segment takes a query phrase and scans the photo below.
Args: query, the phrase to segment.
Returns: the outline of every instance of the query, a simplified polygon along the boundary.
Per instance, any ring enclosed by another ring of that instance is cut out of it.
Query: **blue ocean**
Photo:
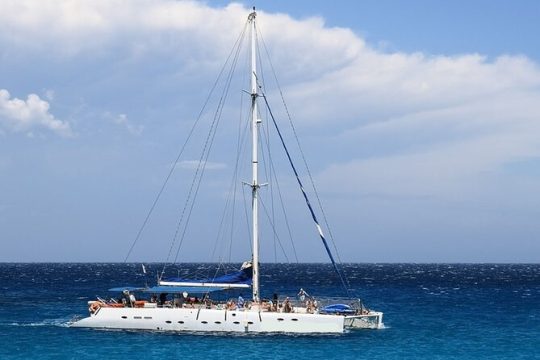
[[[360,330],[338,335],[286,335],[167,333],[143,331],[112,331],[69,328],[68,323],[74,316],[87,316],[87,302],[97,295],[106,297],[108,288],[130,284],[139,285],[152,281],[153,275],[142,275],[140,264],[96,264],[0,263],[0,359],[140,359],[149,358],[172,359],[463,359],[540,359],[540,264],[345,264],[344,268],[355,296],[360,297],[368,307],[385,312],[385,328],[381,330]],[[262,292],[268,296],[275,291],[282,295],[295,295],[301,287],[316,296],[344,295],[339,281],[333,274],[331,266],[324,264],[262,264]],[[200,264],[177,264],[177,270],[200,270]],[[148,274],[161,270],[161,264],[147,264]]]

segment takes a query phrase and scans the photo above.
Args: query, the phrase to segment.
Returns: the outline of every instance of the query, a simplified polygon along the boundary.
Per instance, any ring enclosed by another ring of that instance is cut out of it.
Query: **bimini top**
[[[142,292],[157,294],[157,293],[180,294],[184,293],[193,294],[204,294],[212,292],[221,291],[230,289],[231,288],[200,286],[196,287],[190,286],[156,286],[147,288]]]
[[[109,289],[109,291],[114,292],[122,292],[126,291],[131,292],[141,292],[157,294],[158,293],[169,293],[173,294],[186,292],[190,294],[203,294],[211,292],[218,291],[226,290],[229,288],[221,287],[213,287],[201,286],[197,287],[181,286],[164,286],[144,287],[140,287],[127,286],[123,287],[117,287]]]
[[[133,292],[143,291],[147,288],[143,287],[127,286],[123,286],[125,287],[117,287],[108,289],[108,291],[113,292],[122,292],[128,290],[126,291]]]
[[[172,277],[163,279],[159,281],[159,287],[168,286],[183,287],[198,288],[202,287],[219,290],[242,288],[248,288],[251,286],[253,273],[251,263],[246,262],[242,266],[241,270],[210,279],[196,280],[191,280]]]

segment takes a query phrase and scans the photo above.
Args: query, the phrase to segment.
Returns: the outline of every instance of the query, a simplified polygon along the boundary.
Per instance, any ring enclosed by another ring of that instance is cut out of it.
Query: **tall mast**
[[[260,186],[258,182],[258,129],[261,121],[258,117],[257,102],[258,95],[257,90],[256,59],[256,31],[255,20],[256,16],[255,7],[253,7],[253,12],[249,15],[248,19],[251,24],[251,100],[251,119],[252,141],[252,216],[253,238],[253,256],[252,260],[253,278],[252,291],[253,289],[253,301],[258,303],[260,298],[259,287],[259,240],[258,217],[258,191]]]

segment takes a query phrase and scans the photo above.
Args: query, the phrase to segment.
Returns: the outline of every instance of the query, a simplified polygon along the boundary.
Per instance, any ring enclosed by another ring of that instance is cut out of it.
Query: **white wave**
[[[68,327],[69,325],[69,321],[64,318],[60,319],[46,319],[42,321],[38,322],[27,322],[29,323],[22,322],[24,323],[14,322],[7,324],[11,326],[32,327],[49,326],[64,327]]]

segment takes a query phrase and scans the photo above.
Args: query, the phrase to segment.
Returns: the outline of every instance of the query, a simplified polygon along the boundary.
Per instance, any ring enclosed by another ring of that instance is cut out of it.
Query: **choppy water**
[[[130,284],[143,285],[145,280],[138,264],[0,264],[0,359],[127,359],[157,358],[208,359],[289,359],[294,358],[317,359],[479,359],[540,359],[540,265],[486,264],[472,265],[450,264],[350,264],[345,267],[352,288],[370,307],[384,312],[386,329],[377,331],[356,331],[340,335],[311,336],[271,335],[232,335],[110,331],[68,328],[66,323],[75,316],[87,314],[87,301],[98,295],[107,295],[106,288]],[[329,266],[320,264],[278,265],[262,265],[262,291],[268,295],[276,290],[281,294],[296,294],[300,286],[316,295],[334,295],[341,289]],[[149,264],[149,273],[156,273],[161,267],[156,264]],[[196,270],[198,265],[184,264],[181,269]]]

